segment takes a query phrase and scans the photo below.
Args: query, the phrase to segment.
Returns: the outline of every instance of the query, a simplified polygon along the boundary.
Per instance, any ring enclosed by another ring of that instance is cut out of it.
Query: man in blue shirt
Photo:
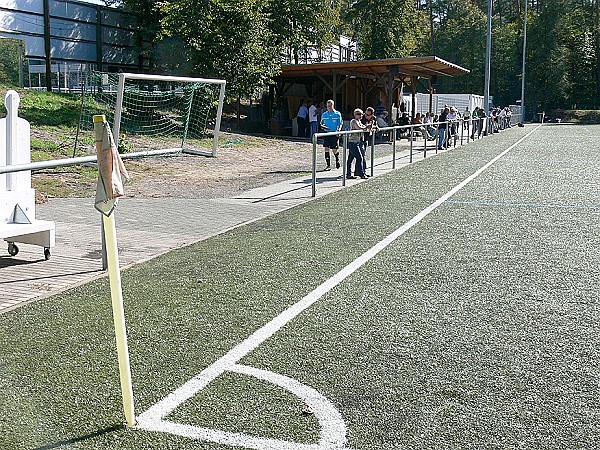
[[[297,116],[298,134],[299,137],[306,137],[307,133],[308,123],[308,115],[309,111],[304,100],[301,100],[300,105]]]
[[[337,132],[342,130],[343,126],[343,119],[341,113],[334,109],[334,100],[327,100],[327,110],[322,113],[321,122],[321,126],[325,132]],[[336,168],[340,169],[339,152],[339,137],[338,135],[324,136],[324,142],[326,166],[325,171],[331,170],[330,163],[331,163],[330,150],[332,150],[336,159]]]

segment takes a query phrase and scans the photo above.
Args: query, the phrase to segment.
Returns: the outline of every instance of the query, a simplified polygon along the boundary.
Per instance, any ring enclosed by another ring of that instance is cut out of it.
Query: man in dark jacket
[[[439,120],[439,126],[438,131],[439,129],[438,149],[441,150],[447,146],[445,141],[447,128],[447,117],[449,112],[449,108],[445,107],[440,115]]]

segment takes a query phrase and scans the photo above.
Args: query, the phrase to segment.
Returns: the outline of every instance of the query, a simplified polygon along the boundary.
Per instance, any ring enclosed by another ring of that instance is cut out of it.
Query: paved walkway
[[[210,199],[176,199],[170,198],[148,199],[122,199],[116,211],[117,235],[121,268],[147,260],[174,249],[182,247],[308,201],[312,200],[311,175],[244,192],[234,198]],[[79,199],[54,199],[47,203],[36,206],[38,219],[55,221],[56,227],[56,245],[49,260],[45,262],[42,247],[19,244],[19,255],[11,258],[4,249],[0,255],[0,314],[35,300],[50,296],[105,275],[102,269],[100,216],[93,206],[93,198]],[[317,174],[317,198],[342,188],[341,169]],[[375,177],[392,170],[391,155],[375,159]],[[408,151],[405,143],[397,149],[396,168],[408,164]],[[422,153],[413,153],[413,159],[422,160]],[[363,180],[347,180],[347,185],[363,182]],[[435,151],[428,151],[428,156],[433,155]]]

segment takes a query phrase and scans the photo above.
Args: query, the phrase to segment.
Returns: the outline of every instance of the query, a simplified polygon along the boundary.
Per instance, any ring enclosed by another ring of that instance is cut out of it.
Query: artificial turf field
[[[234,444],[261,449],[543,449],[600,448],[600,313],[599,309],[600,217],[600,126],[543,125],[515,128],[425,160],[129,269],[122,274],[138,429],[124,430],[108,281],[102,279],[0,316],[0,449],[232,449]],[[183,385],[187,393],[173,403],[161,425],[148,411]],[[400,228],[401,234],[355,264],[343,269]],[[248,344],[247,338],[281,313],[282,319]],[[302,414],[306,404],[278,383],[300,393],[311,406],[313,414]],[[289,308],[308,297],[315,303],[291,312]],[[205,388],[195,391],[187,382],[202,372],[196,384]],[[469,179],[453,196],[452,189]]]

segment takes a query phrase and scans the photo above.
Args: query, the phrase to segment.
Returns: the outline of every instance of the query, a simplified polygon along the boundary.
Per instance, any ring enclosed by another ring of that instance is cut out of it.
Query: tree
[[[124,0],[122,6],[125,10],[134,14],[137,20],[138,31],[135,35],[135,44],[140,57],[148,60],[150,64],[150,70],[155,71],[157,45],[159,44],[162,31],[160,22],[161,18],[158,2],[154,0]],[[114,4],[120,4],[120,0],[105,0],[107,5]]]
[[[484,85],[486,36],[486,14],[471,0],[454,4],[452,8],[447,9],[447,13],[441,22],[436,32],[436,54],[442,58],[471,70],[470,74],[454,78],[440,77],[438,88],[441,92],[456,93],[465,92],[482,94]]]
[[[19,64],[23,59],[21,55],[22,49],[18,40],[5,38],[0,38],[0,84],[6,86],[20,86],[20,79],[23,69],[23,67]]]
[[[301,1],[289,0],[271,0],[267,9],[270,20],[270,28],[279,47],[283,49],[287,48],[291,49],[295,64],[299,64],[299,56],[309,46],[321,49],[339,40],[340,18],[339,6],[329,0],[305,0]]]
[[[269,19],[261,1],[255,0],[176,0],[162,3],[160,7],[162,28],[165,35],[175,37],[181,37],[190,49],[195,75],[222,78],[227,80],[229,96],[234,97],[251,97],[256,90],[263,87],[279,69],[279,49],[275,43],[275,38],[269,26]]]
[[[358,42],[360,59],[375,59],[398,58],[413,56],[415,51],[419,47],[422,40],[426,39],[428,30],[428,19],[424,12],[418,11],[414,0],[384,0],[373,2],[366,0],[357,0],[349,9],[345,19],[351,24],[354,39]]]

